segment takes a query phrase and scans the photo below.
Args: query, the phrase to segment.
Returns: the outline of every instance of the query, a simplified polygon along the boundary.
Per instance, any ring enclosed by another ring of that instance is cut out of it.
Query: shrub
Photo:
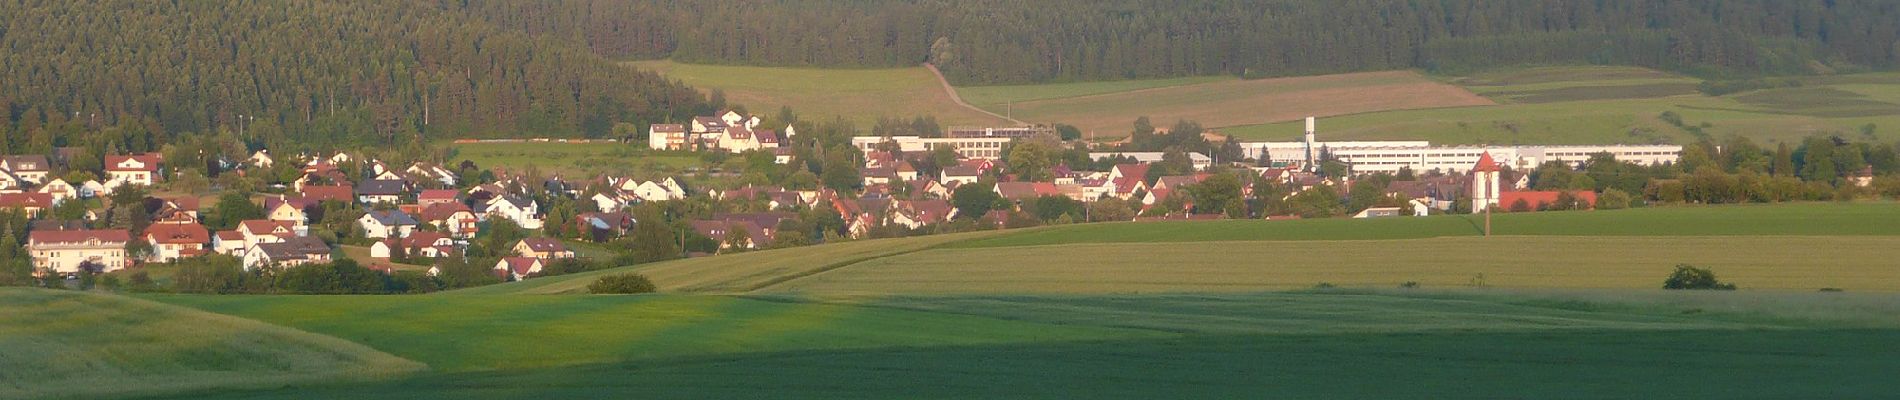
[[[1415,281],[1408,281],[1399,285],[1400,288],[1407,289],[1414,289],[1419,287],[1419,283]]]
[[[1613,188],[1605,189],[1599,196],[1596,205],[1596,209],[1603,210],[1609,210],[1624,209],[1630,207],[1631,196],[1624,191]]]
[[[604,276],[592,283],[588,287],[590,293],[597,294],[627,294],[650,293],[655,292],[657,288],[650,280],[641,274],[630,273]]]
[[[1666,279],[1664,288],[1675,290],[1736,290],[1736,285],[1719,282],[1711,270],[1697,267],[1687,264],[1678,264],[1675,271]]]

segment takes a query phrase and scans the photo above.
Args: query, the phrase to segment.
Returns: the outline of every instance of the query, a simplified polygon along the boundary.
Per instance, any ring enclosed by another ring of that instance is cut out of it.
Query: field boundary
[[[966,240],[953,241],[926,246],[915,249],[864,257],[849,259],[835,263],[825,265],[814,269],[776,277],[744,289],[741,293],[751,293],[791,281],[841,269],[854,265],[874,260],[911,254],[941,248],[949,244],[962,242]]]
[[[954,86],[950,84],[940,70],[931,63],[924,63],[923,67],[933,75],[952,101],[959,106],[1011,122],[1018,125],[1028,125],[1021,121],[1013,118],[995,113],[972,105],[966,102],[956,90]]]

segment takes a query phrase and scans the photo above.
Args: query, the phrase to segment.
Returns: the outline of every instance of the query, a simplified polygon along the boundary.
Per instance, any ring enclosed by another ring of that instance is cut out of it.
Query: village
[[[153,195],[177,174],[159,153],[104,156],[99,179],[71,182],[60,177],[92,175],[93,171],[75,171],[61,154],[7,156],[0,160],[0,207],[31,221],[25,247],[35,274],[70,277],[220,255],[239,260],[247,271],[274,271],[348,258],[372,270],[393,275],[401,264],[438,277],[446,260],[484,259],[482,266],[498,282],[525,280],[549,273],[549,264],[587,258],[599,266],[861,239],[1084,222],[1232,219],[1371,218],[1483,212],[1522,212],[1632,207],[1632,203],[1692,201],[1693,190],[1676,178],[1684,147],[1671,145],[1589,146],[1433,146],[1424,142],[1320,142],[1310,117],[1302,142],[1226,143],[1228,158],[1178,150],[1140,151],[1063,140],[1047,127],[951,128],[939,136],[851,136],[856,181],[786,178],[785,184],[693,187],[674,177],[646,180],[609,176],[578,179],[539,177],[421,161],[399,166],[342,152],[277,156],[261,148],[244,160],[224,160],[235,174],[293,164],[297,178],[257,193],[223,197],[214,206],[193,195]],[[686,123],[650,125],[645,146],[655,151],[769,155],[774,164],[796,164],[795,128],[764,129],[759,117],[726,111]],[[1590,171],[1610,171],[1626,183],[1591,185]],[[1849,175],[1852,186],[1869,186],[1872,170]],[[604,250],[577,253],[576,244]],[[632,235],[642,225],[653,231],[646,235]]]

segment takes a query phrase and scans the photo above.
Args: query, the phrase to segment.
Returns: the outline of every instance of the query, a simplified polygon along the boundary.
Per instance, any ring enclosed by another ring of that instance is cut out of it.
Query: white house
[[[38,270],[60,273],[77,273],[82,266],[89,265],[99,268],[99,272],[109,272],[119,270],[128,266],[125,247],[131,238],[127,230],[37,230],[30,233],[26,250],[32,255],[33,267]]]
[[[56,204],[68,200],[79,198],[79,190],[62,179],[54,178],[41,185],[36,191],[40,193],[51,195]]]
[[[109,155],[105,157],[105,171],[107,175],[107,181],[105,185],[109,190],[125,185],[152,186],[157,180],[160,157],[154,154],[144,154],[142,155]]]
[[[457,248],[453,239],[447,235],[437,232],[419,232],[404,238],[394,238],[378,241],[370,246],[370,257],[388,259],[399,252],[406,251],[413,251],[412,257],[440,258],[455,255]]]
[[[151,225],[146,229],[144,240],[151,244],[153,251],[150,257],[150,261],[165,262],[201,255],[207,251],[207,244],[211,242],[211,235],[203,226],[195,223],[187,224],[157,224]]]
[[[514,221],[520,226],[527,229],[541,229],[542,221],[536,217],[539,213],[537,204],[534,200],[509,196],[500,196],[492,199],[485,204],[482,214],[490,218],[500,217]]]
[[[243,262],[246,269],[254,269],[262,267],[292,267],[315,263],[329,263],[331,250],[322,240],[312,237],[292,237],[280,242],[257,243],[244,250]]]
[[[420,223],[415,218],[399,210],[372,210],[367,212],[357,221],[364,231],[367,238],[373,238],[408,237]]]
[[[526,279],[542,271],[543,264],[540,259],[529,257],[504,257],[492,269],[497,276],[510,281],[520,281]]]
[[[0,156],[0,170],[10,174],[25,183],[36,184],[46,182],[51,169],[50,163],[44,155],[18,155],[16,156]],[[20,185],[15,188],[26,186]],[[0,189],[5,189],[3,185]]]

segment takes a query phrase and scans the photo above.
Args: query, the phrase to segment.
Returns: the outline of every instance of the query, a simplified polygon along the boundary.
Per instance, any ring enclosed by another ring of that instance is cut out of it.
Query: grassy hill
[[[1376,112],[1326,118],[1320,124],[1321,137],[1326,140],[1420,140],[1456,144],[1579,144],[1667,142],[1684,143],[1696,140],[1691,132],[1657,119],[1665,111],[1678,113],[1687,124],[1711,123],[1705,131],[1714,136],[1741,135],[1761,141],[1790,141],[1818,133],[1839,133],[1851,138],[1889,140],[1900,136],[1877,130],[1874,137],[1862,137],[1859,128],[1870,123],[1880,127],[1900,126],[1900,74],[1878,73],[1800,78],[1802,87],[1763,90],[1720,96],[1706,96],[1694,91],[1698,80],[1639,68],[1581,66],[1534,68],[1493,72],[1445,79],[1501,104],[1496,106]],[[1252,140],[1292,140],[1299,136],[1303,127],[1291,121],[1270,124],[1228,127],[1219,131]]]
[[[1891,350],[1893,298],[1815,294],[1774,296],[1754,308],[1838,310],[1846,321],[1821,322],[1716,309],[1729,300],[1684,294],[1641,306],[1597,302],[1616,294],[1530,299],[1501,295],[1306,292],[1302,293],[1162,296],[1045,296],[852,298],[813,303],[796,298],[752,299],[664,296],[271,297],[232,300],[183,296],[160,299],[362,340],[451,371],[386,382],[195,394],[193,398],[465,398],[574,397],[915,398],[988,397],[1241,397],[1270,393],[1301,397],[1441,398],[1450,397],[1709,397],[1742,392],[1770,397],[1822,391],[1844,395],[1884,393]],[[466,370],[470,359],[508,359],[521,363],[494,371]],[[341,319],[299,315],[305,310],[333,310],[365,317]],[[541,359],[599,361],[528,367]],[[1658,379],[1682,384],[1652,385]]]
[[[941,125],[1007,125],[1007,121],[958,105],[931,72],[922,67],[879,69],[833,69],[721,66],[678,63],[669,61],[637,61],[628,64],[641,69],[650,70],[708,92],[713,89],[723,90],[729,104],[743,105],[753,112],[763,115],[774,115],[783,106],[791,106],[802,118],[825,119],[840,116],[855,122],[862,128],[869,129],[879,117],[909,118],[926,115],[935,116]]]
[[[126,297],[23,288],[0,288],[0,337],[0,398],[90,398],[160,394],[216,388],[265,388],[304,383],[386,379],[421,371],[425,366],[356,343],[244,319]]]

